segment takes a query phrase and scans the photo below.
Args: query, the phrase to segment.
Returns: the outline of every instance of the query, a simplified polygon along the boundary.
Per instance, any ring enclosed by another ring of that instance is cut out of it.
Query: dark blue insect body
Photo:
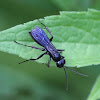
[[[29,31],[29,33],[34,40],[35,41],[40,45],[45,48],[40,48],[32,46],[28,46],[17,42],[15,41],[13,42],[16,42],[18,44],[29,47],[37,49],[44,51],[47,51],[45,53],[41,54],[38,58],[34,59],[32,59],[26,60],[18,64],[20,64],[24,62],[32,60],[36,60],[40,59],[43,55],[49,55],[50,56],[47,66],[50,67],[50,65],[51,57],[56,63],[57,67],[65,69],[64,70],[66,75],[67,83],[67,89],[68,87],[68,83],[67,74],[65,68],[65,67],[78,74],[85,76],[88,76],[75,71],[68,67],[64,66],[65,62],[65,60],[63,56],[59,54],[63,51],[65,50],[57,49],[55,47],[51,42],[53,40],[53,36],[50,31],[44,24],[39,21],[41,20],[37,20],[43,25],[44,25],[45,29],[50,33],[51,37],[50,39],[49,39],[43,30],[39,27],[35,27],[35,29],[32,29],[30,33]]]
[[[63,67],[65,63],[65,60],[62,60],[64,57],[60,55],[61,54],[57,51],[64,51],[62,50],[57,50],[51,42],[43,30],[39,27],[34,27],[36,28],[30,31],[32,32],[29,32],[31,36],[37,43],[45,48],[45,52],[46,50],[48,55],[49,54],[51,58],[49,59],[53,58],[52,59],[56,62],[60,61],[60,63],[57,63],[58,68],[59,67]],[[60,64],[61,62],[61,65],[58,64]],[[64,62],[62,62],[62,61],[63,61]],[[48,66],[49,66],[49,65],[48,64]]]

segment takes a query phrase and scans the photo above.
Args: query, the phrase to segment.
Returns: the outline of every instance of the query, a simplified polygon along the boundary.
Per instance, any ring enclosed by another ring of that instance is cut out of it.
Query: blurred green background
[[[70,71],[67,71],[68,75],[69,83],[69,88],[67,92],[66,91],[66,82],[65,75],[63,69],[60,69],[56,67],[53,67],[49,68],[45,65],[30,61],[31,62],[24,63],[20,65],[18,63],[25,60],[15,55],[8,54],[3,52],[0,52],[0,100],[51,100],[56,100],[54,99],[61,100],[86,100],[98,75],[100,69],[100,65],[90,66],[79,69],[74,69],[79,72],[86,74],[90,75],[89,76],[88,78],[78,75]],[[29,21],[34,20],[38,18],[43,18],[46,16],[54,15],[58,15],[60,10],[61,11],[87,11],[88,9],[89,8],[100,9],[100,0],[5,0],[0,0],[0,31],[4,30],[17,25],[22,24]]]

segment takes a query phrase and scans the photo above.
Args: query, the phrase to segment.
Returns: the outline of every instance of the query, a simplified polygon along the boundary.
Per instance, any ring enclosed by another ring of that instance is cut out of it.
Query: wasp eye
[[[57,63],[57,67],[60,67],[61,65],[61,61],[58,61]]]
[[[56,63],[57,65],[57,67],[62,68],[64,66],[65,62],[65,60],[63,59],[61,60]]]

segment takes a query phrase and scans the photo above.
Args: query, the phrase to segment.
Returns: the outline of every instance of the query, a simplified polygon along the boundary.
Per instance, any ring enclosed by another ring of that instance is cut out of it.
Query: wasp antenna
[[[66,92],[68,89],[68,80],[67,73],[64,67],[63,68],[65,73],[66,79]]]
[[[73,71],[73,72],[83,76],[88,77],[88,75],[85,75],[74,70],[68,67],[64,66],[65,67],[70,70]]]

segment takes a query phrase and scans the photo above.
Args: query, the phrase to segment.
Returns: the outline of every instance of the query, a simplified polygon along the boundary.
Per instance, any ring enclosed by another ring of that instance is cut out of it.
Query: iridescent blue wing
[[[39,44],[44,47],[46,48],[44,49],[48,49],[47,50],[51,55],[53,58],[55,54],[58,53],[57,49],[56,49],[52,43],[51,43],[49,39],[45,33],[41,28],[37,27],[34,29],[30,31],[32,32],[29,32],[32,38]]]
[[[35,27],[35,29],[32,29],[31,32],[29,32],[32,38],[39,44],[44,47],[46,47],[49,43],[50,45],[50,40],[49,39],[43,30],[39,27]]]

